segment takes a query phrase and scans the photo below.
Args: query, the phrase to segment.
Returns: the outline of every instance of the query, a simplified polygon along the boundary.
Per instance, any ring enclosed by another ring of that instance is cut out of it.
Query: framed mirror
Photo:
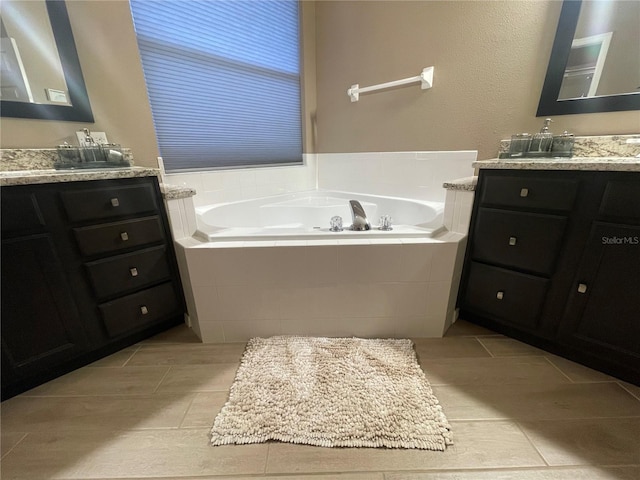
[[[2,11],[0,18],[2,48],[1,53],[1,75],[0,112],[2,117],[88,122],[93,123],[94,119],[82,73],[65,2],[57,0],[27,1],[3,0]]]
[[[640,16],[640,2],[619,0],[564,0],[537,112],[537,116],[640,110],[640,30],[637,23]]]

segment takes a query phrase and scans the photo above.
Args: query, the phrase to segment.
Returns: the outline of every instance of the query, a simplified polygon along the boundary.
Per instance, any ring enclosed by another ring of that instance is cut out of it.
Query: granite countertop
[[[180,186],[171,184],[161,183],[160,188],[164,198],[167,200],[172,200],[186,198],[196,195],[196,190],[193,188],[185,186]]]
[[[443,183],[443,188],[450,190],[472,191],[476,190],[478,176],[472,176],[448,181]]]
[[[595,171],[635,171],[640,172],[640,158],[636,157],[574,157],[570,158],[538,158],[534,159],[530,158],[514,159],[494,159],[477,161],[472,164],[474,168],[485,169],[508,169],[531,170],[572,170]]]
[[[0,171],[0,186],[20,185],[50,183],[112,179],[154,176],[159,176],[159,170],[155,168],[139,167],[135,167],[100,169],[68,170],[42,169],[28,170],[10,170]]]

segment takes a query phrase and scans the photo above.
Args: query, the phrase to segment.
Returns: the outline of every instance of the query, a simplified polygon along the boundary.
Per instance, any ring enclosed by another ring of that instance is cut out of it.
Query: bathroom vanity
[[[640,160],[633,158],[615,159],[527,160],[507,161],[497,160],[475,162],[480,170],[458,303],[462,317],[636,384],[640,384]]]
[[[73,173],[56,172],[25,175],[4,172],[2,176],[1,200],[2,214],[2,397],[7,398],[120,349],[182,321],[185,309],[169,228],[155,170],[135,169]]]

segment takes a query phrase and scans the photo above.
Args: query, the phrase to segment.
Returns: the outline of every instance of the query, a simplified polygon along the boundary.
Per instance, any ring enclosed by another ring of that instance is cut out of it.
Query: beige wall
[[[478,149],[480,159],[495,157],[499,140],[518,132],[539,130],[543,120],[535,116],[561,6],[560,1],[506,1],[316,1],[317,33],[317,152],[441,150]],[[640,115],[634,112],[555,116],[552,131],[561,132],[565,129],[580,135],[639,133]],[[423,92],[417,84],[388,91],[363,95],[358,103],[351,103],[346,93],[347,87],[356,83],[365,86],[418,75],[422,68],[435,65],[434,87]]]
[[[316,2],[314,23],[314,2],[303,3],[303,23],[305,27],[305,151],[333,152],[479,149],[481,158],[494,157],[498,140],[516,132],[537,130],[542,121],[535,114],[561,4],[557,1],[507,2],[417,1],[340,1]],[[132,148],[137,165],[155,166],[158,150],[128,3],[124,0],[74,0],[66,2],[96,122],[92,124],[23,119],[1,118],[0,145],[4,148],[49,148],[68,140],[75,142],[74,131],[86,127],[98,131],[106,131],[110,140]],[[553,130],[558,132],[567,129],[578,134],[637,133],[640,129],[640,116],[635,112],[559,116],[554,118]],[[367,85],[417,75],[422,68],[435,65],[434,88],[423,92],[415,85],[393,91],[362,96],[360,102],[351,104],[345,90],[353,83]],[[309,61],[315,54],[317,62]]]
[[[132,148],[136,165],[157,166],[158,150],[131,18],[128,0],[106,0],[96,1],[74,0],[66,3],[78,53],[95,120],[95,124],[28,119],[1,118],[1,148],[51,148],[65,141],[76,143],[75,131],[86,127],[92,130],[106,132],[110,141]]]
[[[157,167],[158,148],[132,21],[128,0],[66,0],[77,49],[95,120],[95,124],[24,119],[2,118],[0,144],[1,148],[51,148],[65,141],[76,143],[75,131],[86,127],[95,131],[105,131],[110,141],[116,142],[132,149],[136,165]],[[312,153],[315,140],[314,130],[315,105],[315,23],[313,2],[304,2],[302,10],[304,65],[304,90],[303,103],[305,111],[304,122],[304,150]]]

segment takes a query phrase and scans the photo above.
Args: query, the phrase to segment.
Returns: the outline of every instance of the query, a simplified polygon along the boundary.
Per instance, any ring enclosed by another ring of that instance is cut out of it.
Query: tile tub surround
[[[251,337],[285,334],[375,337],[440,337],[455,319],[455,304],[466,242],[466,234],[446,232],[434,238],[388,241],[383,240],[248,242],[202,242],[188,237],[176,241],[177,256],[183,280],[190,319],[194,330],[204,343],[245,341]]]
[[[477,151],[416,151],[414,152],[369,152],[318,154],[318,188],[326,190],[333,190],[417,199],[421,200],[445,202],[445,192],[442,187],[444,182],[454,179],[473,175],[472,163],[477,159]]]
[[[477,183],[477,176],[473,176],[448,181],[443,183],[443,187],[446,189],[444,219],[444,225],[447,230],[466,235],[469,229],[471,216]]]

